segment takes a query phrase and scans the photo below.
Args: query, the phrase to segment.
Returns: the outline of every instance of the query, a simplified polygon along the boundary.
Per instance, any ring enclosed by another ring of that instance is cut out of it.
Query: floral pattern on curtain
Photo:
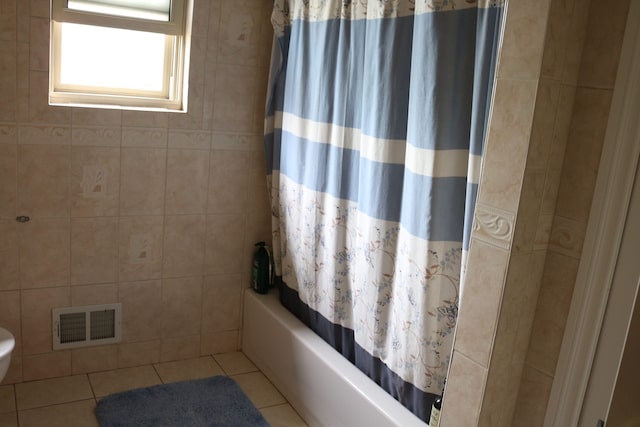
[[[275,0],[272,21],[276,34],[273,50],[265,132],[268,178],[272,209],[273,246],[283,303],[334,347],[424,421],[428,416],[433,398],[442,391],[450,357],[460,295],[461,274],[468,244],[482,158],[482,147],[492,87],[502,2],[463,0]]]

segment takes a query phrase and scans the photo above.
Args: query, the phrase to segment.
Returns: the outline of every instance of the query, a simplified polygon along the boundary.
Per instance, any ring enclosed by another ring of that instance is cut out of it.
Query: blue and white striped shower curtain
[[[486,120],[488,114],[502,1],[444,0],[275,0],[272,18],[276,34],[273,53],[265,132],[265,143],[273,220],[273,241],[277,275],[282,278],[281,299],[286,306],[339,351],[418,416],[426,420],[434,395],[441,392],[449,363],[460,294],[461,269],[468,244],[478,182]]]

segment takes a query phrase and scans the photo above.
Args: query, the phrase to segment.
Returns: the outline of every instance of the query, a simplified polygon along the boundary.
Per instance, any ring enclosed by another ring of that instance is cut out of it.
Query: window
[[[49,103],[53,105],[74,105],[131,109],[165,110],[186,112],[187,102],[187,90],[192,0],[53,0],[52,4]]]

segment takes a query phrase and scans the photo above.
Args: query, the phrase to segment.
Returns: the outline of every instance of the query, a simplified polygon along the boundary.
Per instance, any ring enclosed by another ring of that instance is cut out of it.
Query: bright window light
[[[50,105],[187,112],[187,105],[191,24],[194,0],[52,0],[49,99]]]
[[[60,82],[63,85],[106,87],[117,89],[137,89],[142,91],[163,92],[165,65],[165,50],[166,36],[162,34],[67,23],[62,23],[61,28]]]
[[[165,22],[169,21],[170,7],[170,0],[68,0],[68,9],[105,14],[124,17],[145,19]]]

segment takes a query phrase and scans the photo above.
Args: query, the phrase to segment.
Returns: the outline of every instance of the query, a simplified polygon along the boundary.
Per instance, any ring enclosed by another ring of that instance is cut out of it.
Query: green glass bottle
[[[266,246],[265,242],[259,242],[254,245],[259,248],[255,252],[253,257],[252,276],[252,287],[255,292],[262,294],[267,294],[271,281],[271,256]]]

